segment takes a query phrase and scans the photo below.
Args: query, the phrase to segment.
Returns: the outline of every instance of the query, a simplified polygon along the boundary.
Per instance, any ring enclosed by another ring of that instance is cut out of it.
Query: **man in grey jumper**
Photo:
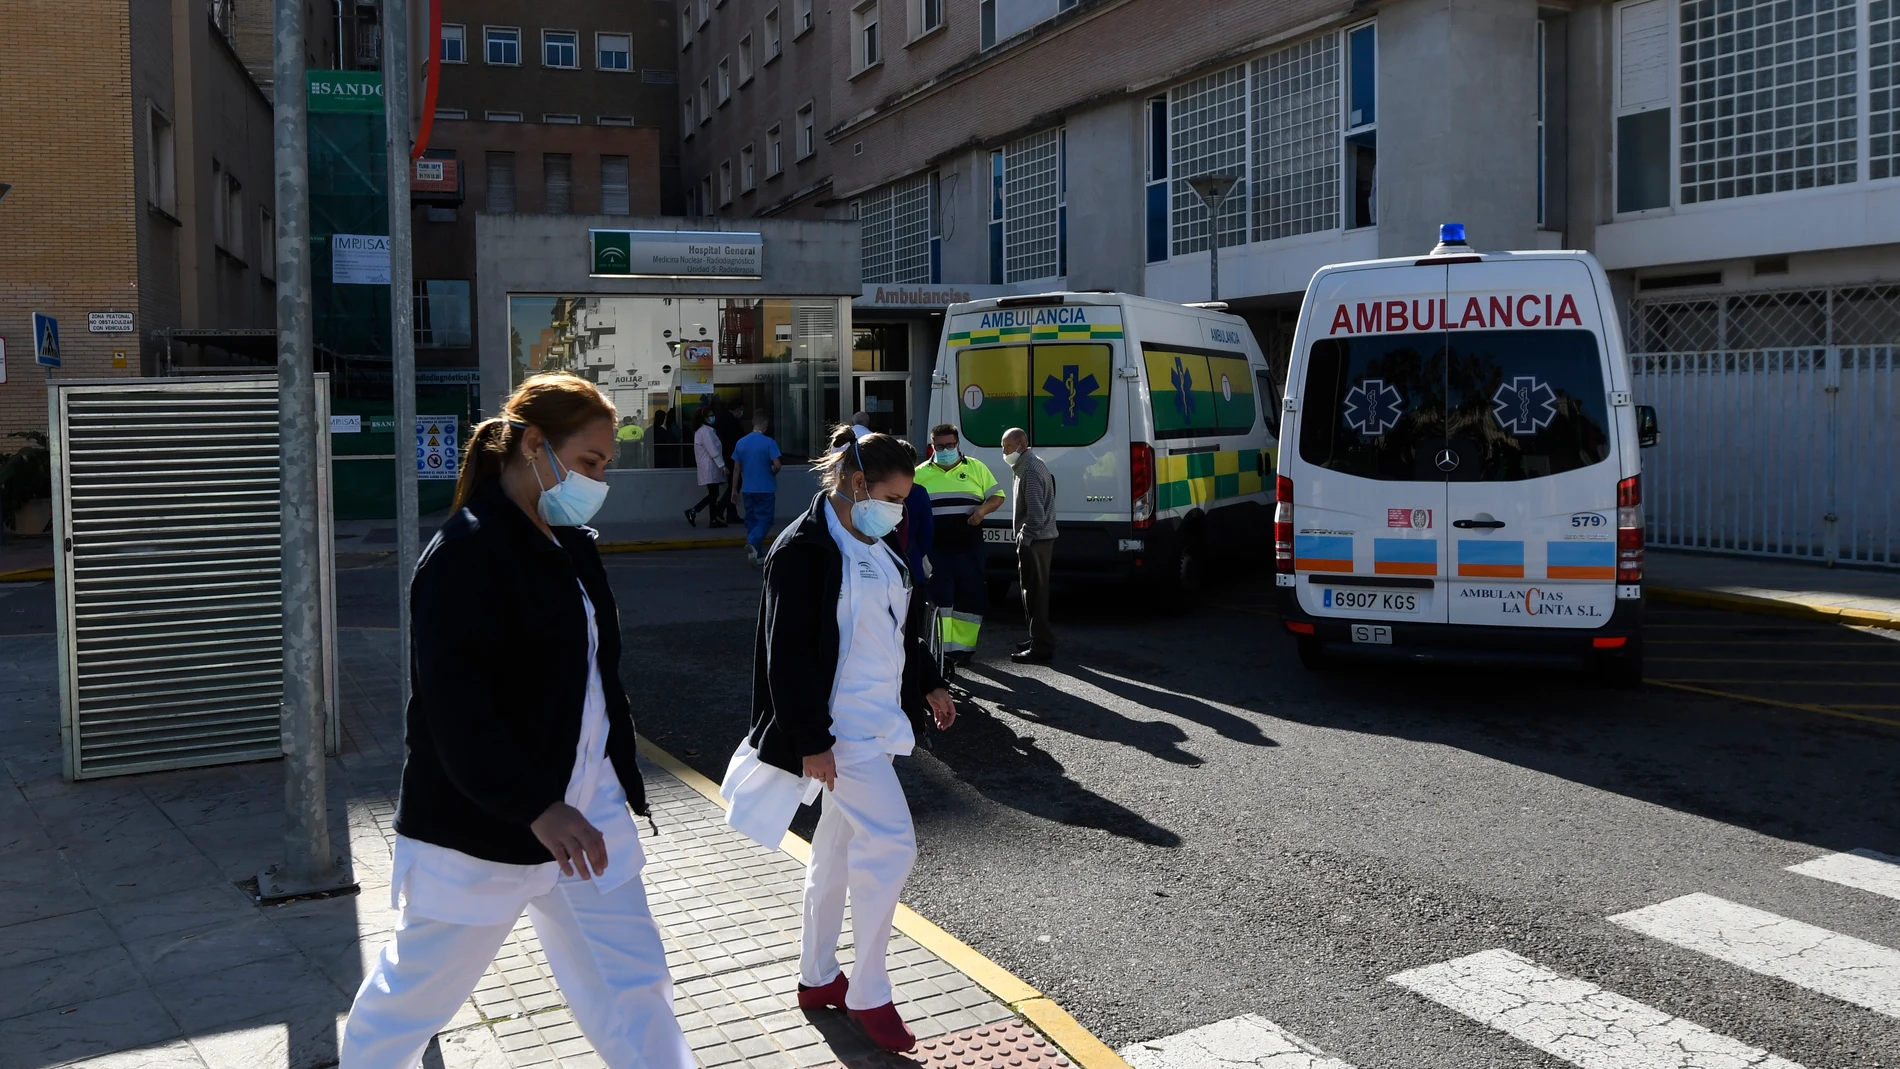
[[[1013,520],[1024,608],[1031,636],[1010,659],[1020,664],[1047,664],[1053,659],[1054,637],[1049,617],[1049,587],[1054,542],[1058,534],[1055,520],[1056,487],[1054,478],[1029,444],[1027,432],[1020,428],[1010,428],[1001,438],[1004,459],[1014,473]]]

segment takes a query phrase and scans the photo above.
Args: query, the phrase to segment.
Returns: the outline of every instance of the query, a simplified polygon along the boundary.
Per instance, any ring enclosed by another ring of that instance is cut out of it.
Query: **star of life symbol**
[[[1045,413],[1058,419],[1064,426],[1076,426],[1081,416],[1093,416],[1099,405],[1099,399],[1091,395],[1100,387],[1095,375],[1080,376],[1079,365],[1063,365],[1061,378],[1051,374],[1045,378],[1044,390],[1050,395],[1044,403]]]
[[[1531,376],[1517,376],[1499,387],[1493,398],[1495,418],[1506,431],[1518,435],[1535,434],[1554,420],[1557,408],[1556,397],[1550,385]]]
[[[1367,379],[1349,391],[1344,400],[1344,414],[1347,425],[1366,437],[1376,437],[1395,426],[1403,413],[1403,400],[1397,388],[1379,379]]]

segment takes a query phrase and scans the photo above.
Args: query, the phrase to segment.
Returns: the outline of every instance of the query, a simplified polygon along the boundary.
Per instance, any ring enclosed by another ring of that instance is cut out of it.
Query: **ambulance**
[[[1430,255],[1324,267],[1311,280],[1301,311],[1283,399],[1283,449],[1275,486],[1275,571],[1285,623],[1309,669],[1335,656],[1581,661],[1618,686],[1641,681],[1644,541],[1640,448],[1656,441],[1654,410],[1633,404],[1628,366],[1606,275],[1585,252],[1478,252],[1466,242],[1462,224],[1447,224]]]
[[[1114,292],[1055,292],[950,305],[932,387],[931,422],[959,426],[963,449],[1007,480],[999,442],[1007,428],[1022,427],[1056,481],[1058,530],[1052,570],[1061,577],[1143,582],[1182,598],[1193,595],[1216,562],[1251,553],[1264,567],[1271,531],[1278,395],[1265,359],[1245,322],[1212,306],[1181,305]],[[993,589],[1016,573],[1007,504],[984,527]]]

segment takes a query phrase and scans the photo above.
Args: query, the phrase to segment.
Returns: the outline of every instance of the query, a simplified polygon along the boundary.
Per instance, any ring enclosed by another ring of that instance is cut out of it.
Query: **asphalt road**
[[[1806,1067],[1900,1067],[1900,954],[1900,903],[1870,891],[1787,871],[1787,867],[1858,847],[1900,855],[1900,642],[1891,634],[1715,611],[1652,607],[1651,675],[1672,682],[1619,693],[1566,673],[1362,667],[1318,676],[1303,671],[1271,613],[1271,577],[1242,574],[1196,610],[1165,618],[1116,589],[1058,591],[1058,663],[1045,669],[1010,666],[1003,655],[1025,636],[1018,615],[1001,611],[986,625],[979,666],[962,679],[961,721],[900,767],[920,829],[921,855],[905,901],[1050,995],[1114,1047],[1143,1042],[1246,1014],[1259,1014],[1353,1067],[1477,1069],[1571,1064],[1389,979],[1404,972],[1498,949]],[[627,646],[622,668],[643,733],[716,780],[745,725],[758,580],[735,549],[610,557]],[[1835,932],[1876,946],[1835,942],[1749,967],[1740,952],[1674,945],[1621,915],[1701,895],[1771,915],[1798,939]],[[339,573],[342,626],[387,628],[393,621],[393,573],[380,567]],[[44,584],[0,598],[0,634],[36,630]]]

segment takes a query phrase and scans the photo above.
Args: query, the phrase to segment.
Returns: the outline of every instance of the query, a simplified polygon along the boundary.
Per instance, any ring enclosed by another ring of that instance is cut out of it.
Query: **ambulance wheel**
[[[1297,654],[1302,667],[1310,672],[1323,672],[1329,667],[1322,643],[1316,637],[1302,636],[1296,639]]]
[[[1643,682],[1644,670],[1643,651],[1640,638],[1634,638],[1620,655],[1605,655],[1600,659],[1597,669],[1598,677],[1602,684],[1614,689],[1630,690],[1639,688]]]

